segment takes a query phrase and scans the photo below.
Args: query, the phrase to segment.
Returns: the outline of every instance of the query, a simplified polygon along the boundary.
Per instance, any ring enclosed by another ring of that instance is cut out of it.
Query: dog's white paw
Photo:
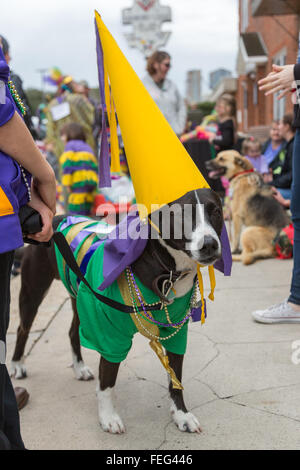
[[[11,363],[10,372],[10,376],[15,378],[16,379],[23,379],[27,377],[27,373],[26,368],[23,362],[23,359],[19,361],[12,361]]]
[[[176,404],[172,404],[171,407],[171,412],[173,420],[177,426],[180,431],[184,432],[197,433],[201,433],[202,431],[200,424],[197,418],[190,412],[186,412],[186,413],[181,410],[178,410],[175,405]]]
[[[83,361],[81,361],[79,362],[73,363],[73,367],[76,379],[78,380],[87,381],[92,380],[94,379],[94,375],[92,371],[89,367],[85,365]]]
[[[113,388],[108,388],[102,391],[100,389],[99,384],[96,391],[98,399],[98,409],[100,425],[105,432],[109,432],[113,434],[120,434],[125,433],[125,427],[120,417],[116,411],[113,402]]]
[[[100,424],[102,428],[105,432],[109,432],[113,434],[120,434],[125,433],[125,427],[120,417],[114,410],[111,412],[107,412],[104,410],[100,411],[99,412],[99,418]]]

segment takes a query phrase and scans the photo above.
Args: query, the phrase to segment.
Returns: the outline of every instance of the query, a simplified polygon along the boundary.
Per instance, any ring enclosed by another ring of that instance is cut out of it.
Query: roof
[[[260,35],[256,32],[253,32],[249,33],[242,33],[241,36],[245,49],[245,51],[248,57],[251,58],[259,56],[267,56],[266,51]]]

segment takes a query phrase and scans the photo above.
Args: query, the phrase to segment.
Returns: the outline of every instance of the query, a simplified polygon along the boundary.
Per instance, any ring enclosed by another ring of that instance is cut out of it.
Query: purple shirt
[[[23,181],[19,165],[8,155],[0,151],[0,253],[11,251],[23,245],[23,240],[18,216],[19,208],[28,202],[28,192],[24,181]],[[9,74],[9,69],[0,46],[0,81],[5,84],[5,102],[0,101],[0,126],[5,125],[14,115],[17,108],[7,85]],[[31,181],[31,176],[27,172],[27,179],[29,185]]]
[[[269,172],[269,170],[267,162],[263,154],[258,157],[252,157],[246,156],[246,158],[250,161],[253,166],[259,173],[264,174]]]
[[[263,155],[264,155],[265,158],[268,165],[271,163],[280,151],[283,146],[283,144],[281,144],[274,149],[272,146],[272,141],[270,141],[270,142]]]

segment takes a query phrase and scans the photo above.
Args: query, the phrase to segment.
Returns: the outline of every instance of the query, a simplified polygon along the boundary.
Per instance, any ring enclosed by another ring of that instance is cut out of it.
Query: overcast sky
[[[117,41],[121,49],[140,77],[144,75],[145,62],[141,53],[137,50],[128,47],[123,33],[131,30],[129,26],[123,26],[121,20],[121,9],[132,6],[133,0],[9,0],[1,3],[0,18],[0,33],[9,41],[12,59],[11,66],[23,79],[25,88],[32,87],[41,88],[41,80],[37,69],[58,66],[64,74],[70,74],[77,80],[86,79],[92,87],[97,85],[97,78],[94,24],[93,26],[94,9],[98,10],[107,26]],[[204,91],[208,90],[207,84],[209,71],[223,67],[235,72],[238,38],[238,0],[161,0],[160,4],[170,6],[172,10],[172,22],[163,24],[163,30],[173,31],[165,49],[172,55],[172,68],[168,76],[177,83],[182,94],[185,94],[186,71],[190,69],[202,69],[204,81]]]

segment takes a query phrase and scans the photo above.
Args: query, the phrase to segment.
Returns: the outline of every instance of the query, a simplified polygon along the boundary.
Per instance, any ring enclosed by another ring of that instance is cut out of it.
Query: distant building
[[[201,71],[199,70],[192,70],[187,72],[186,87],[186,98],[189,104],[193,104],[198,103],[201,101],[201,88],[202,80]]]
[[[279,65],[291,64],[296,62],[298,47],[300,4],[299,0],[284,1],[280,0],[239,0],[239,49],[237,61],[238,88],[237,93],[237,118],[238,130],[263,137],[268,133],[268,129],[273,119],[280,119],[284,114],[293,112],[292,100],[288,97],[278,101],[277,95],[265,96],[258,88],[257,82],[271,71],[273,62]]]
[[[232,74],[229,70],[221,68],[211,72],[209,76],[209,83],[210,89],[214,90],[224,78],[233,76],[232,75]]]

